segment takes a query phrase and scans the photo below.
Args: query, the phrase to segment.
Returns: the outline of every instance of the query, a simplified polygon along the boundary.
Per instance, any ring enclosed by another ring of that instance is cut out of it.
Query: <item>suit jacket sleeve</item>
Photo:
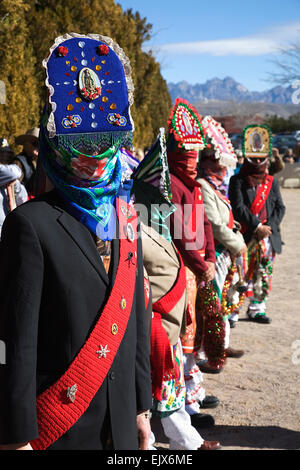
[[[282,157],[278,155],[278,156],[272,159],[269,164],[269,174],[272,175],[279,172],[283,170],[285,166],[285,164],[283,161]]]
[[[245,202],[245,196],[242,189],[242,185],[245,184],[243,179],[237,175],[230,178],[229,193],[229,198],[231,202],[233,211],[234,219],[238,220],[237,221],[246,225],[249,231],[253,233],[260,223],[260,219],[250,212],[250,207],[247,206]]]
[[[141,238],[138,241],[138,272],[136,286],[136,294],[137,330],[136,363],[136,391],[137,411],[142,411],[150,409],[152,405],[152,390],[151,383],[150,360],[150,341],[152,318],[152,303],[150,298],[147,308],[145,308],[144,285],[144,278],[143,259],[141,243]]]
[[[176,205],[179,208],[170,216],[170,225],[172,237],[175,245],[181,255],[185,265],[199,278],[202,277],[203,274],[208,268],[204,260],[199,254],[199,250],[203,247],[202,243],[205,243],[205,234],[202,234],[203,238],[201,245],[195,249],[191,249],[192,245],[195,245],[192,235],[187,234],[187,225],[185,221],[186,214],[184,214],[182,209],[186,205],[188,205],[184,192],[176,184],[172,184],[172,203]],[[206,220],[206,228],[209,233],[208,225]],[[196,240],[196,246],[199,241]],[[180,236],[176,236],[179,232]],[[210,251],[210,244],[209,249]]]
[[[286,209],[284,204],[282,198],[278,181],[277,181],[274,177],[272,186],[273,206],[272,212],[268,214],[268,226],[269,224],[273,232],[279,231],[278,230],[278,228],[284,216],[285,212]]]
[[[25,442],[38,437],[36,413],[36,374],[37,352],[37,340],[39,313],[43,280],[43,255],[38,238],[29,221],[22,215],[12,212],[7,217],[3,226],[0,248],[0,339],[6,344],[6,359],[5,364],[0,365],[0,443],[4,444]]]
[[[6,185],[11,182],[21,177],[21,172],[17,165],[13,164],[8,165],[0,164],[0,185],[1,187]]]
[[[206,214],[205,207],[204,210],[204,228],[206,244],[205,247],[205,260],[214,263],[216,262],[216,256],[214,239],[212,227],[210,222]]]
[[[201,181],[202,186],[202,190],[205,208],[206,213],[211,224],[214,238],[233,254],[237,254],[241,249],[244,243],[244,240],[241,234],[237,234],[231,229],[227,225],[229,218],[229,207],[224,204],[221,200],[216,202],[216,198],[218,197],[210,187],[204,181],[203,185]],[[225,222],[225,216],[222,217],[223,211],[221,214],[219,208],[224,207],[225,215],[228,215],[228,220]]]

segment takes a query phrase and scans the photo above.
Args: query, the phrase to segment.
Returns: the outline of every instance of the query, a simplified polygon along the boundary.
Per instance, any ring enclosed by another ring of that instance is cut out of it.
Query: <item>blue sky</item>
[[[261,91],[273,87],[274,83],[266,80],[275,67],[272,61],[279,57],[279,49],[300,41],[300,0],[250,0],[246,2],[234,0],[116,0],[124,10],[131,8],[147,18],[147,22],[152,24],[152,39],[143,46],[151,48],[156,58],[161,64],[162,75],[169,82],[177,82],[184,80],[190,83],[202,83],[214,77],[222,78],[231,76],[251,91]]]

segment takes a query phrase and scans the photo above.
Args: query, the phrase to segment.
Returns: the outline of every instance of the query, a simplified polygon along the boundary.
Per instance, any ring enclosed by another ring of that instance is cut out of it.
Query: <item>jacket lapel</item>
[[[160,246],[164,248],[171,258],[177,262],[177,263],[179,267],[179,260],[177,255],[177,251],[173,242],[171,243],[163,237],[158,234],[155,230],[150,227],[143,224],[141,224],[142,229],[147,235],[150,238],[156,243]]]
[[[198,179],[202,187],[203,192],[206,191],[210,193],[211,194],[213,194],[216,199],[217,203],[221,202],[221,207],[223,203],[229,210],[231,208],[230,201],[222,197],[221,192],[214,189],[205,179],[201,178],[202,179]]]
[[[111,285],[113,285],[115,281],[117,270],[119,264],[120,252],[120,243],[119,236],[116,236],[111,242],[111,260],[110,273],[111,273],[110,277],[111,281]],[[117,228],[116,232],[118,235],[119,231],[119,224],[117,220]]]
[[[93,266],[97,272],[101,277],[105,284],[109,285],[109,279],[100,256],[97,250],[97,248],[92,236],[87,228],[73,217],[59,208],[60,211],[62,211],[57,220],[73,240],[78,246],[83,253]]]
[[[250,205],[250,207],[255,197],[256,193],[255,188],[251,187],[250,187],[245,183],[246,188],[246,192]]]

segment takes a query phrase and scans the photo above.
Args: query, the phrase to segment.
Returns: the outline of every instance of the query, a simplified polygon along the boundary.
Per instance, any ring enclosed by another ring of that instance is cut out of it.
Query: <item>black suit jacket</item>
[[[53,191],[20,206],[8,215],[4,223],[0,248],[0,339],[6,343],[6,365],[0,365],[0,444],[24,442],[38,437],[36,414],[36,396],[59,378],[68,367],[85,342],[105,304],[113,284],[119,257],[119,240],[112,240],[112,258],[109,277],[106,273],[92,236],[88,229],[65,210],[63,203]],[[136,411],[151,408],[151,388],[149,359],[151,318],[145,310],[141,243],[138,239],[138,271],[134,299],[127,329],[108,375],[86,411],[71,429],[52,445],[51,449],[102,449],[110,429],[114,449],[137,449],[138,443],[136,424]]]
[[[244,178],[239,174],[238,174],[231,177],[229,187],[229,197],[232,207],[234,218],[247,226],[247,230],[244,234],[245,243],[249,243],[256,229],[260,222],[259,218],[254,215],[250,212],[250,208],[255,197],[255,188],[250,188]],[[267,220],[266,224],[270,226],[272,230],[272,233],[270,239],[273,250],[277,253],[281,253],[281,242],[280,225],[285,213],[285,207],[281,195],[278,182],[274,177],[270,192],[266,201]]]

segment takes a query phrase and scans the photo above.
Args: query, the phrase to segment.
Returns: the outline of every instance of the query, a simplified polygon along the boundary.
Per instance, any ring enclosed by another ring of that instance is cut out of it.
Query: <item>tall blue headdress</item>
[[[56,38],[49,55],[42,63],[47,72],[46,83],[48,90],[48,102],[41,121],[40,144],[40,153],[43,166],[50,179],[69,205],[71,212],[92,231],[102,238],[111,238],[113,222],[112,208],[122,186],[122,167],[120,159],[120,148],[131,145],[134,127],[129,108],[133,102],[133,86],[130,63],[124,52],[111,38],[94,34],[83,35],[75,33],[70,33]]]
[[[124,145],[134,129],[133,122],[130,115],[130,106],[133,102],[133,86],[129,61],[124,52],[111,38],[94,34],[82,35],[71,33],[57,38],[51,48],[49,57],[42,62],[47,71],[46,84],[49,90],[49,102],[51,106],[47,128],[51,139],[55,136],[62,137],[72,135],[74,140],[78,140],[80,134],[95,136],[101,132],[103,139],[110,138],[115,141],[120,137]]]

